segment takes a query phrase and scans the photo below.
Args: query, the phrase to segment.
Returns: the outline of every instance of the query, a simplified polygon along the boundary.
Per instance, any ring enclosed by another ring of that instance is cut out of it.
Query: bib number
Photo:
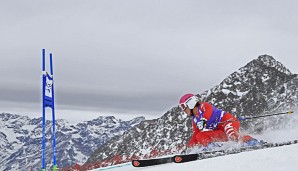
[[[199,130],[203,130],[206,126],[207,120],[204,118],[203,118],[198,122],[196,123],[197,127]]]

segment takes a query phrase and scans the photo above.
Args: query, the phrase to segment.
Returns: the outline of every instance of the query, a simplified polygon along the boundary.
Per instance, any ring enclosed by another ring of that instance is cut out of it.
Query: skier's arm
[[[213,113],[213,109],[212,105],[208,104],[210,103],[204,102],[200,104],[200,108],[203,113],[204,113],[200,119],[201,120],[196,123],[197,125],[196,124],[197,129],[199,129],[201,131],[206,131],[205,129],[207,122],[211,117]]]
[[[213,110],[212,105],[206,102],[204,102],[200,105],[202,112],[203,110],[204,114],[203,117],[208,120],[210,119],[213,112]]]
[[[199,131],[200,133],[200,131],[197,127],[193,121],[192,120],[193,134],[187,145],[187,146],[191,147],[197,144],[198,143],[196,139],[196,136]]]
[[[193,132],[194,136],[197,132],[201,132],[200,131],[194,122],[193,120],[192,122]]]

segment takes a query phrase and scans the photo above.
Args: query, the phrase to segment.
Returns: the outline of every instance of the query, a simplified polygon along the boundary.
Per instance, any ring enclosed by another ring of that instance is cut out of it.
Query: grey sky
[[[64,118],[74,121],[88,120],[95,118],[99,115],[116,114],[121,118],[126,119],[141,115],[151,118],[160,116],[176,104],[182,94],[190,92],[200,93],[211,88],[221,82],[224,78],[250,61],[263,54],[269,54],[282,63],[294,73],[298,73],[297,65],[298,17],[298,1],[256,0],[251,1],[229,0],[206,1],[192,0],[87,0],[53,0],[49,1],[31,0],[21,1],[21,0],[2,1],[0,7],[0,107],[1,111],[27,115],[33,117],[40,117],[41,107],[41,49],[46,48],[48,53],[53,52],[57,118]]]

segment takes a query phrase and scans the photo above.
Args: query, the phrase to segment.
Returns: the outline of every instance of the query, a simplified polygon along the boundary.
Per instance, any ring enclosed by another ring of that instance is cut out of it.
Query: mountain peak
[[[278,101],[288,101],[285,106],[292,106],[296,101],[295,88],[297,75],[292,73],[282,64],[269,55],[262,55],[253,60],[237,71],[231,74],[218,85],[211,89],[202,93],[203,99],[225,110],[233,113],[250,115],[259,114],[268,111],[276,110],[281,106]],[[292,97],[294,97],[290,100],[286,100]]]
[[[242,70],[245,69],[249,69],[253,68],[254,69],[262,69],[269,68],[274,69],[278,71],[287,75],[292,75],[292,74],[283,64],[276,60],[271,56],[266,54],[262,55],[261,55],[256,59],[247,64]]]
[[[133,127],[138,124],[142,122],[143,121],[145,121],[145,117],[143,116],[139,116],[141,117],[137,117],[129,121],[128,121],[131,126]]]
[[[258,60],[263,60],[261,61],[268,60],[276,61],[272,56],[265,54],[263,55],[260,55],[258,58]]]

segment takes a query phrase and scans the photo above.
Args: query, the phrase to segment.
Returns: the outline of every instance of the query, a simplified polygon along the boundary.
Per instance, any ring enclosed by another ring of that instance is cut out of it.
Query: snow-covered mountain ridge
[[[298,99],[296,91],[298,82],[297,74],[293,74],[279,62],[272,57],[267,55],[262,55],[230,75],[218,85],[209,90],[202,93],[201,95],[204,101],[207,101],[227,111],[240,115],[256,115],[270,111],[278,110],[282,107],[288,110],[297,103]]]
[[[269,55],[262,55],[230,75],[218,85],[198,95],[203,101],[207,101],[223,110],[228,111],[238,116],[257,116],[263,114],[281,111],[294,110],[298,103],[298,81],[297,74],[292,74],[286,67]],[[88,160],[87,163],[92,163],[103,160],[112,159],[114,155],[131,156],[122,158],[123,160],[138,156],[143,157],[156,156],[156,152],[166,154],[174,153],[182,149],[192,134],[191,122],[177,106],[171,109],[160,118],[143,122],[120,137],[115,137],[105,145],[96,150]],[[290,119],[286,116],[274,117],[267,120],[262,119],[248,122],[243,122],[242,128],[254,128],[250,132],[261,131],[269,128],[274,129],[282,126]],[[177,104],[179,99],[181,97],[177,97]]]
[[[144,117],[140,117],[127,121],[123,121],[112,116],[100,116],[99,118],[73,125],[64,120],[56,120],[56,131],[57,165],[60,167],[64,167],[77,162],[83,163],[88,158],[91,153],[110,139],[115,136],[123,135],[123,133],[146,119]],[[6,113],[2,113],[0,116],[0,158],[1,156],[0,165],[0,170],[28,170],[31,166],[35,169],[41,169],[41,139],[42,137],[41,118],[31,119],[29,117]],[[46,160],[49,166],[52,161],[51,126],[51,121],[47,121],[46,134],[47,143]]]

